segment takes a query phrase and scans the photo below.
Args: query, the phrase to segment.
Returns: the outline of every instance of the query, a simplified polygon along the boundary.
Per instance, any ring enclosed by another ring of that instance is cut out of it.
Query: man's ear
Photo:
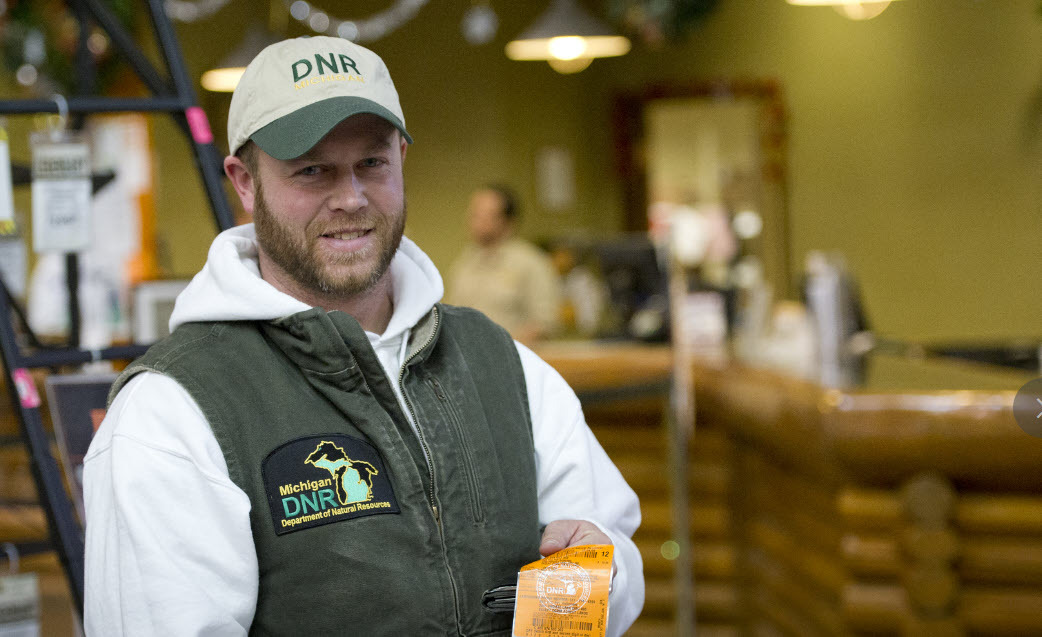
[[[400,146],[402,163],[404,164],[404,161],[407,153],[408,143],[404,136],[399,133]]]
[[[233,155],[228,155],[224,161],[224,169],[239,197],[245,211],[249,214],[253,215],[255,190],[254,187],[254,176],[252,176],[242,160]]]

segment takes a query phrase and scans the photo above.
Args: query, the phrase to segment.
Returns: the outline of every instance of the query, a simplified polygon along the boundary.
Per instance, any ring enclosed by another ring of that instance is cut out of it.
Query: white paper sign
[[[8,137],[5,129],[0,128],[0,235],[8,235],[15,232],[15,221],[9,148]]]
[[[36,573],[25,573],[16,575],[0,576],[0,637],[40,637],[40,595]]]
[[[572,155],[566,148],[558,147],[544,147],[538,150],[536,158],[538,196],[542,206],[549,211],[561,211],[573,206],[575,202],[575,173]]]
[[[55,141],[49,133],[38,134],[32,138],[33,160],[32,204],[33,230],[33,247],[35,252],[74,252],[86,249],[90,243],[90,207],[91,191],[89,149],[86,143],[71,137]]]

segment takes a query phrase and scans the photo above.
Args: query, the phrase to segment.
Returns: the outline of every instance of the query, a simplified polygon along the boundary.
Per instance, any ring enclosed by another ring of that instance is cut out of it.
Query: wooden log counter
[[[694,597],[699,635],[1042,635],[1042,441],[1025,434],[1011,417],[1014,392],[1034,375],[950,360],[877,355],[869,358],[864,382],[856,388],[833,390],[808,381],[730,361],[698,360],[693,371],[697,412],[696,432],[687,454]],[[644,558],[647,592],[644,612],[628,635],[674,635],[673,559],[667,438],[663,422],[671,360],[667,347],[629,344],[551,343],[536,348],[579,392],[589,424],[641,499],[643,522],[635,537]],[[8,412],[0,421],[0,541],[31,545],[48,541],[14,418]],[[71,611],[64,579],[51,553],[24,558],[21,567],[40,572],[44,599],[44,635],[71,635]]]
[[[1036,375],[950,359],[877,354],[867,357],[863,381],[856,387],[838,389],[728,360],[698,360],[693,371],[698,425],[687,457],[698,635],[1042,635],[1042,440],[1026,434],[1015,422],[1011,408],[1016,390]],[[671,536],[662,396],[650,391],[669,374],[669,350],[661,346],[559,343],[537,349],[579,391],[591,427],[642,500],[643,525],[635,537],[645,561],[648,602],[631,635],[673,635],[672,565],[667,543]]]

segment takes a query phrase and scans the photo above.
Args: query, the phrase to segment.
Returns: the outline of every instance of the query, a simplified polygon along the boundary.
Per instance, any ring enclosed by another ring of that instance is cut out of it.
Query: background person
[[[561,298],[561,284],[549,256],[535,246],[515,236],[518,207],[517,198],[509,188],[499,185],[490,185],[473,192],[467,211],[468,226],[472,244],[467,246],[451,267],[446,302],[477,309],[508,330],[514,338],[526,343],[531,343],[552,335],[558,330]]]

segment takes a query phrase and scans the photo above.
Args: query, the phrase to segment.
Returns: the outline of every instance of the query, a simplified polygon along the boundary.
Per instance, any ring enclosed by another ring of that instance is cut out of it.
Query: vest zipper
[[[440,529],[440,516],[437,508],[434,491],[435,475],[432,456],[425,440],[422,430],[411,401],[405,390],[404,379],[408,365],[433,342],[439,325],[440,317],[436,310],[434,310],[434,326],[426,342],[404,361],[401,367],[398,379],[398,383],[401,394],[408,409],[411,423],[415,425],[417,434],[427,462],[429,477],[428,501]]]
[[[431,345],[438,331],[440,316],[436,308],[434,314],[434,325],[427,341],[403,362],[398,378],[399,388],[411,418],[411,422],[415,424],[417,434],[427,462],[430,482],[428,493],[429,504],[437,526],[442,547],[443,555],[448,573],[453,596],[454,610],[458,627],[461,619],[459,604],[459,596],[454,576],[445,551],[445,542],[444,533],[435,497],[435,470],[432,456],[425,440],[421,426],[404,385],[404,379],[409,363]]]
[[[451,423],[455,429],[460,440],[460,444],[464,457],[464,471],[470,489],[472,514],[475,522],[479,523],[485,521],[479,496],[478,481],[474,471],[475,464],[473,458],[458,411],[445,393],[436,377],[429,376],[428,381],[438,399],[442,402],[449,417]]]

